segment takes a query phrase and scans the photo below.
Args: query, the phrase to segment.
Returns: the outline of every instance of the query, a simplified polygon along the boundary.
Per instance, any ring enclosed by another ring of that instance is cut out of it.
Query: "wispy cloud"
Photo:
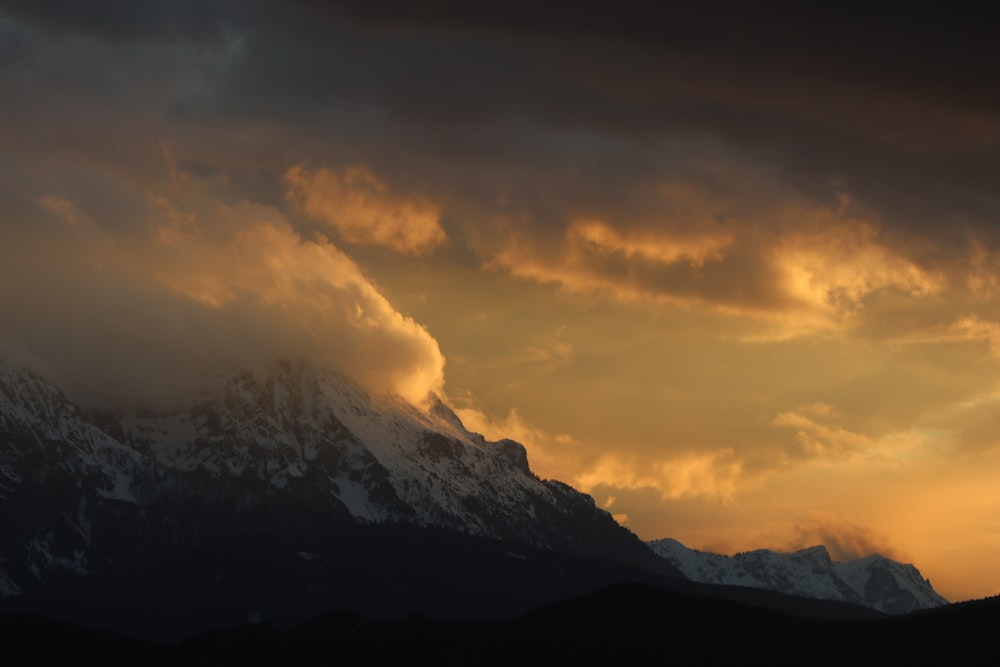
[[[394,192],[366,166],[352,166],[339,171],[323,168],[311,171],[300,165],[289,168],[284,175],[289,197],[305,214],[334,228],[346,243],[383,246],[404,253],[423,254],[446,242],[447,237],[440,224],[441,209],[423,198],[402,196]]]
[[[872,529],[831,513],[821,512],[813,512],[798,518],[792,529],[792,535],[784,547],[790,551],[820,544],[826,546],[831,556],[835,561],[844,562],[874,554],[878,554],[894,560],[906,560],[905,556],[889,542],[888,537]]]

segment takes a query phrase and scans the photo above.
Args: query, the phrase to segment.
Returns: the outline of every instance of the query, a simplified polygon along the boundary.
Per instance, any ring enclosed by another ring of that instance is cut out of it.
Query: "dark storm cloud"
[[[962,106],[995,110],[999,93],[981,83],[1000,64],[989,23],[958,9],[943,13],[938,7],[917,3],[903,13],[848,3],[820,8],[798,3],[617,3],[611,12],[605,4],[576,4],[571,10],[559,3],[490,3],[224,2],[25,2],[8,0],[0,6],[12,15],[59,28],[71,28],[109,39],[195,38],[221,34],[234,28],[256,37],[262,57],[248,62],[264,84],[279,70],[288,75],[286,91],[314,92],[320,83],[348,82],[358,89],[380,89],[401,102],[414,103],[421,85],[437,86],[423,101],[460,115],[511,104],[569,109],[575,101],[589,101],[584,90],[578,100],[567,94],[571,88],[594,88],[594,82],[618,82],[624,88],[646,84],[646,96],[670,96],[676,87],[700,86],[705,99],[742,96],[745,101],[809,94],[829,84],[869,92],[882,88],[962,101]],[[585,106],[580,113],[595,115],[609,110]],[[455,110],[449,103],[463,98],[468,105]],[[560,75],[547,81],[537,75],[543,72]],[[574,71],[589,81],[573,81]],[[463,92],[450,85],[464,82]]]
[[[1000,202],[991,185],[999,178],[997,95],[981,83],[993,60],[982,25],[963,16],[939,16],[923,5],[901,17],[845,5],[823,11],[801,6],[626,3],[612,11],[590,3],[567,10],[529,3],[412,6],[404,4],[220,2],[176,5],[99,3],[87,14],[71,3],[7,4],[6,32],[16,36],[17,65],[7,67],[4,88],[23,103],[0,112],[11,143],[27,153],[44,136],[52,152],[80,154],[115,171],[126,162],[130,179],[161,179],[167,152],[175,175],[212,183],[218,196],[282,205],[282,176],[295,163],[336,170],[364,165],[401,196],[423,195],[440,204],[449,235],[498,266],[515,233],[533,261],[551,262],[581,220],[595,219],[628,238],[706,233],[663,187],[688,186],[723,205],[700,216],[701,223],[733,229],[739,250],[706,263],[651,262],[620,246],[611,254],[581,253],[582,269],[612,286],[666,298],[772,309],[796,304],[780,287],[774,264],[760,259],[789,228],[815,234],[824,225],[777,212],[790,199],[807,219],[817,210],[853,211],[877,231],[879,245],[895,248],[920,270],[933,270],[963,257],[972,236],[989,251],[995,247]]]
[[[696,147],[682,155],[642,154],[640,149],[678,137],[702,137],[719,143],[724,158],[768,168],[804,195],[821,202],[834,200],[843,188],[879,212],[886,227],[943,241],[952,252],[961,235],[942,233],[942,225],[970,229],[992,242],[999,205],[989,186],[998,179],[998,93],[987,82],[998,65],[988,23],[961,11],[920,4],[901,13],[849,4],[823,8],[771,3],[676,4],[626,3],[613,9],[592,4],[567,9],[542,3],[436,4],[306,2],[287,14],[301,29],[291,33],[262,29],[249,37],[254,46],[222,87],[219,100],[228,113],[257,113],[273,119],[306,117],[314,127],[348,129],[366,135],[368,154],[378,157],[371,144],[384,145],[386,163],[398,162],[401,144],[415,163],[438,171],[435,185],[483,178],[484,172],[461,173],[478,160],[506,167],[497,182],[543,221],[550,218],[532,202],[531,188],[547,191],[552,209],[589,198],[605,182],[604,199],[639,178],[668,177],[704,156]],[[559,193],[559,171],[589,170],[586,186]],[[540,131],[570,137],[562,146],[536,140]],[[462,170],[448,171],[447,159],[464,161]],[[519,169],[531,174],[531,182],[510,175]],[[616,155],[608,139],[628,147]]]
[[[448,190],[456,175],[466,183],[488,176],[481,171],[461,178],[469,162],[486,161],[505,170],[497,181],[530,207],[531,188],[544,189],[566,168],[595,171],[585,187],[561,194],[567,201],[587,194],[598,180],[608,181],[607,194],[643,175],[664,174],[699,155],[644,155],[616,161],[606,139],[628,143],[627,152],[675,137],[702,136],[720,141],[728,158],[768,166],[813,199],[834,198],[834,181],[888,213],[885,224],[920,228],[931,237],[942,222],[982,228],[998,212],[996,198],[982,193],[997,176],[996,144],[997,92],[983,84],[998,63],[986,25],[956,11],[944,14],[922,4],[899,15],[848,4],[832,8],[764,3],[670,4],[577,5],[571,10],[540,3],[435,3],[427,7],[401,3],[212,3],[165,5],[154,3],[98,3],[86,13],[75,3],[8,4],[14,17],[64,29],[73,26],[99,39],[230,36],[231,58],[191,62],[195,83],[177,81],[161,112],[174,122],[203,127],[215,121],[266,122],[288,146],[308,146],[318,161],[378,160],[381,173],[420,167],[438,172],[425,178],[429,186]],[[578,136],[558,147],[537,138],[548,131]],[[532,184],[510,175],[529,166]]]
[[[911,3],[905,11],[850,2],[819,6],[807,3],[752,2],[663,2],[575,3],[571,9],[560,3],[516,2],[463,3],[459,2],[415,3],[393,2],[372,3],[347,1],[336,2],[305,1],[299,4],[332,17],[345,13],[367,23],[400,31],[417,28],[499,36],[512,40],[533,36],[570,43],[574,38],[588,46],[638,45],[645,54],[678,54],[692,57],[686,69],[696,70],[712,63],[735,73],[766,72],[767,78],[755,77],[743,86],[747,90],[770,91],[795,76],[803,87],[809,86],[807,79],[845,82],[858,88],[885,87],[893,89],[935,90],[938,94],[994,106],[999,95],[981,83],[1000,64],[990,23],[979,9],[949,5],[947,12],[936,3]]]
[[[226,10],[235,8],[238,3],[226,1],[174,0],[167,2],[156,0],[99,0],[92,2],[76,2],[72,0],[2,0],[0,10],[23,19],[59,29],[89,33],[104,39],[129,42],[148,39],[189,40],[211,39],[219,36]]]
[[[339,10],[397,34],[427,31],[476,34],[482,39],[523,46],[553,45],[551,63],[566,73],[578,72],[591,86],[617,84],[618,93],[631,93],[631,109],[617,111],[632,121],[646,106],[651,118],[666,110],[652,102],[690,98],[697,101],[688,112],[693,117],[711,112],[704,125],[721,130],[754,134],[767,127],[752,116],[776,114],[772,121],[795,122],[800,115],[823,115],[824,107],[834,103],[823,122],[833,128],[860,125],[874,135],[879,123],[892,120],[891,94],[910,108],[900,119],[925,120],[913,127],[895,127],[896,141],[943,143],[969,140],[976,132],[960,122],[948,127],[926,127],[928,112],[913,105],[995,117],[1000,96],[994,86],[985,85],[1000,64],[989,19],[965,6],[913,3],[903,11],[859,2],[820,6],[804,3],[656,3],[576,4],[573,8],[545,3],[413,3],[305,2],[305,6],[326,8],[332,17]],[[712,102],[743,109],[751,118],[725,118],[720,108],[712,118]],[[595,117],[616,101],[611,98],[603,105],[579,107]],[[660,116],[664,129],[674,119]],[[675,115],[685,116],[683,103]],[[941,136],[920,136],[928,130]]]
[[[762,258],[789,228],[813,234],[845,220],[807,221],[777,210],[791,199],[805,218],[836,208],[876,229],[879,247],[893,247],[919,270],[934,270],[966,252],[970,234],[988,250],[993,249],[1000,202],[991,184],[999,178],[997,94],[981,82],[995,60],[981,23],[921,6],[903,16],[846,5],[822,11],[802,5],[625,3],[612,11],[590,3],[567,10],[539,3],[413,4],[230,2],[92,4],[6,2],[3,29],[14,57],[3,71],[2,87],[21,103],[0,111],[4,141],[44,171],[47,154],[81,159],[80,172],[98,163],[107,172],[127,171],[126,180],[154,183],[165,174],[210,183],[218,197],[282,205],[282,176],[295,163],[336,170],[364,165],[401,196],[423,195],[440,204],[449,234],[499,267],[513,233],[529,251],[521,258],[545,264],[533,276],[566,283],[561,249],[583,220],[596,220],[623,238],[667,239],[714,234],[720,225],[733,233],[735,250],[689,263],[643,255],[620,243],[597,253],[584,244],[574,267],[614,288],[670,298],[770,310],[796,304],[782,288],[775,264]],[[89,188],[64,175],[34,196],[66,196],[101,225],[140,216],[99,209],[114,198],[102,184]],[[679,184],[723,205],[694,213],[676,190]]]

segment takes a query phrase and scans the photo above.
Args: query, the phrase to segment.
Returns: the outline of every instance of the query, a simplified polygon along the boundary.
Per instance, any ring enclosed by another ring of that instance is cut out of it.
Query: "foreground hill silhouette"
[[[1000,653],[993,634],[1000,620],[1000,599],[992,599],[905,616],[863,620],[840,620],[804,618],[739,602],[673,591],[651,584],[618,584],[507,619],[466,618],[452,619],[417,616],[390,619],[375,618],[349,611],[333,611],[284,630],[263,623],[224,629],[172,643],[142,641],[27,615],[0,615],[0,639],[8,651],[25,652],[42,663],[89,656],[107,664],[335,664],[352,663],[388,664],[392,661],[432,661],[436,664],[487,665],[532,664],[550,660],[571,664],[615,664],[626,659],[656,659],[673,664],[735,664],[840,665],[875,661],[891,664],[997,664]]]
[[[287,530],[279,541],[271,532],[251,532],[210,541],[178,553],[167,553],[145,565],[68,579],[28,593],[0,600],[0,610],[36,614],[140,638],[176,641],[210,630],[245,625],[255,619],[284,630],[330,610],[345,609],[373,618],[406,618],[414,615],[442,618],[512,618],[555,601],[574,598],[617,583],[637,583],[694,595],[733,600],[802,617],[869,619],[881,616],[875,611],[850,604],[806,599],[755,589],[698,584],[625,561],[602,559],[463,534],[447,529],[398,524],[313,527],[295,534]]]

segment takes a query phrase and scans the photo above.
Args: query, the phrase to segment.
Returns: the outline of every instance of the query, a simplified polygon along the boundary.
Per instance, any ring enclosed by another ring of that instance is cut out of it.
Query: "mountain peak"
[[[826,546],[822,545],[815,545],[796,551],[792,556],[808,563],[815,569],[819,571],[829,570],[834,563]]]
[[[395,395],[371,393],[347,376],[304,362],[286,362],[223,374],[209,391],[170,410],[84,413],[57,388],[34,374],[0,365],[0,499],[0,526],[0,593],[29,589],[54,577],[90,572],[148,553],[150,543],[169,548],[198,544],[200,537],[243,529],[283,531],[290,522],[404,523],[438,527],[545,548],[635,561],[665,572],[672,571],[589,497],[565,485],[539,479],[531,472],[524,447],[510,439],[493,442],[467,430],[454,412],[435,396],[424,410]]]
[[[821,544],[818,544],[797,550],[795,553],[799,555],[804,555],[811,556],[815,555],[820,557],[824,556],[829,557],[829,552],[826,546]]]

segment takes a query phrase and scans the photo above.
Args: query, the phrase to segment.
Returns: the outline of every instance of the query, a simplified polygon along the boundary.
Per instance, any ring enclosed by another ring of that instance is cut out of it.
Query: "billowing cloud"
[[[280,358],[305,359],[346,372],[374,390],[395,392],[416,403],[442,387],[444,359],[434,338],[420,325],[399,313],[366,277],[358,265],[321,235],[308,239],[296,233],[278,210],[244,201],[231,205],[209,198],[196,198],[183,216],[177,216],[178,205],[159,195],[150,199],[149,216],[134,234],[111,237],[96,223],[79,223],[42,236],[30,230],[18,230],[19,242],[0,251],[0,306],[6,315],[0,328],[20,357],[38,359],[78,400],[91,405],[149,401],[162,405],[192,394],[218,373],[240,367],[258,368]],[[71,202],[43,196],[40,206],[73,222],[84,219]],[[44,244],[49,262],[27,260],[23,250]]]
[[[925,296],[939,291],[943,286],[943,278],[928,270],[882,239],[877,228],[865,222],[839,221],[826,211],[818,211],[810,229],[804,233],[791,233],[775,243],[772,260],[784,277],[781,288],[787,291],[795,304],[807,306],[826,316],[826,326],[836,326],[838,318],[855,313],[869,294],[891,288],[917,296]]]
[[[448,239],[440,224],[441,208],[419,197],[404,197],[396,194],[366,166],[352,166],[339,171],[323,168],[311,172],[301,165],[287,169],[284,178],[290,198],[309,216],[325,223],[336,229],[342,239],[348,243],[384,246],[400,252],[418,254],[425,253],[444,243]]]

